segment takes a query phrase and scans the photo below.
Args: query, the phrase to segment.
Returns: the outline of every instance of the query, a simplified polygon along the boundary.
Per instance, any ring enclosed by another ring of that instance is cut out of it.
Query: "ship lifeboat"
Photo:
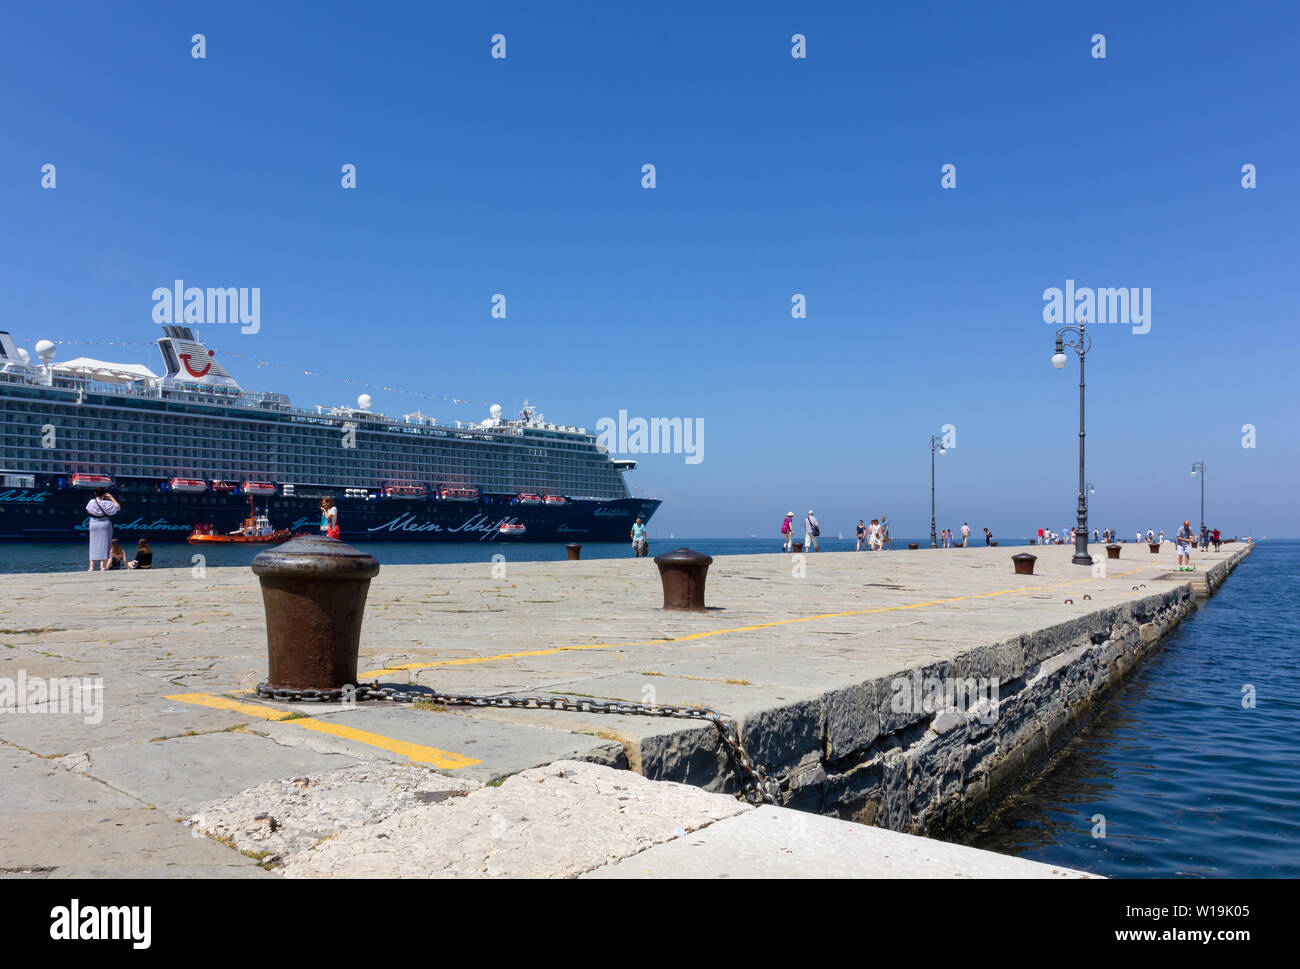
[[[240,485],[241,489],[245,494],[269,496],[275,494],[275,485],[269,482],[251,481],[245,481]]]
[[[477,488],[442,488],[438,495],[445,501],[471,502],[479,500],[479,493]]]
[[[168,484],[169,490],[181,493],[199,493],[208,491],[208,486],[205,481],[198,479],[192,479],[175,477],[170,479]]]
[[[94,474],[75,473],[71,475],[70,482],[71,487],[76,488],[88,488],[111,487],[114,483],[111,476]]]
[[[548,495],[543,499],[546,506],[562,506],[568,503],[564,497],[555,495]]]
[[[525,534],[526,526],[521,523],[502,523],[499,527],[499,533],[504,536],[515,537]]]
[[[542,504],[542,497],[532,494],[519,494],[516,499],[515,504],[529,506],[538,506]]]
[[[387,497],[401,499],[421,499],[427,497],[427,490],[424,486],[402,485],[393,485],[385,488],[384,492]]]
[[[211,483],[211,488],[213,492],[222,493],[229,493],[235,490],[235,486],[232,484],[224,481],[214,480]]]

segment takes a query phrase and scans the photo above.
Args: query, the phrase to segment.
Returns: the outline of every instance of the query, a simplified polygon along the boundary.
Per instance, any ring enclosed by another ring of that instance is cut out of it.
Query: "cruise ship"
[[[0,539],[38,541],[84,540],[90,523],[84,508],[96,487],[106,487],[123,505],[113,524],[117,538],[184,541],[197,531],[215,535],[238,531],[252,504],[278,528],[318,534],[321,497],[333,498],[345,541],[558,542],[626,541],[635,516],[649,522],[661,501],[630,496],[623,477],[636,462],[614,459],[586,428],[551,424],[527,404],[516,419],[505,419],[496,404],[482,422],[439,422],[418,413],[392,418],[372,411],[370,396],[362,394],[354,407],[295,408],[285,394],[244,391],[190,327],[168,325],[157,342],[167,372],[160,377],[139,364],[117,364],[83,357],[57,363],[54,343],[44,339],[35,344],[36,359],[0,330]]]

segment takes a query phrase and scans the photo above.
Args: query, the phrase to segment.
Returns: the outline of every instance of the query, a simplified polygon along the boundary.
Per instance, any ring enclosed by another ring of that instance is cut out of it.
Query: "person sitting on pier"
[[[152,551],[147,539],[140,537],[134,559],[126,563],[130,569],[151,569],[152,563]]]
[[[111,540],[109,556],[107,560],[106,569],[110,570],[127,569],[127,562],[124,551],[121,546],[119,541],[115,538]]]

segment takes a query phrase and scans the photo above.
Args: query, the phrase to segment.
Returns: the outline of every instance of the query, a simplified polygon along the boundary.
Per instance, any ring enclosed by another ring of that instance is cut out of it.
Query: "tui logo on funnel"
[[[186,371],[194,378],[201,378],[207,375],[211,369],[212,363],[207,361],[201,370],[196,370],[191,362],[193,354],[189,353],[180,353],[178,356]],[[208,357],[214,357],[214,351],[208,349],[207,353]]]

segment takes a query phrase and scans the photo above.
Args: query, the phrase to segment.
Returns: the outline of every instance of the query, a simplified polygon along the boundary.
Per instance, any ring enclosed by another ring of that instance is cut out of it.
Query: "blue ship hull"
[[[334,496],[344,541],[483,542],[626,542],[633,522],[639,515],[647,524],[661,503],[656,499],[573,499],[563,506],[537,506],[513,504],[508,496],[487,496],[468,503],[434,499],[350,498]],[[248,496],[209,493],[189,494],[167,491],[114,488],[110,492],[124,503],[121,512],[113,521],[115,535],[124,541],[146,538],[151,542],[185,542],[197,524],[211,524],[218,535],[238,530],[248,513]],[[87,541],[89,520],[84,507],[94,494],[84,489],[39,487],[32,489],[0,489],[0,541]],[[319,495],[255,497],[256,510],[268,513],[273,528],[319,534]],[[501,535],[501,523],[522,523],[526,530],[522,535]]]

